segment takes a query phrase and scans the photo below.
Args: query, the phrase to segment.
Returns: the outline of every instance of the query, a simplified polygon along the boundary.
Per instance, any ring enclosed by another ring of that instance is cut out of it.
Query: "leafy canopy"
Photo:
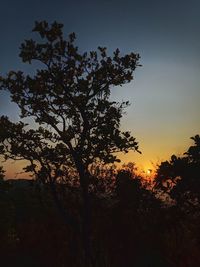
[[[162,163],[158,166],[156,180],[156,186],[165,190],[169,192],[170,196],[177,201],[178,204],[183,205],[187,204],[191,205],[195,205],[200,203],[200,181],[199,177],[200,169],[200,135],[196,135],[190,138],[194,141],[194,145],[191,145],[181,158],[174,155],[172,155],[169,161],[160,162]]]
[[[129,83],[133,78],[133,72],[139,64],[139,54],[132,53],[122,56],[118,48],[113,52],[112,56],[108,56],[106,47],[98,47],[97,51],[81,53],[75,43],[76,37],[74,33],[70,34],[66,40],[63,35],[63,25],[56,22],[50,25],[46,21],[36,22],[33,31],[37,33],[40,38],[27,40],[21,45],[20,56],[23,62],[31,64],[33,61],[37,61],[41,67],[36,70],[35,74],[28,75],[21,71],[10,71],[7,76],[0,79],[0,88],[9,91],[11,98],[20,108],[22,119],[31,117],[40,127],[32,129],[22,122],[14,123],[10,122],[8,118],[3,115],[0,120],[1,126],[0,142],[4,144],[4,154],[8,157],[17,159],[24,158],[29,160],[32,164],[26,168],[38,175],[41,170],[53,173],[56,179],[64,173],[69,166],[74,167],[80,174],[81,168],[87,170],[90,164],[95,162],[112,163],[119,160],[114,152],[127,152],[132,149],[138,151],[138,144],[128,131],[120,131],[120,122],[125,108],[129,105],[129,101],[115,102],[109,99],[112,87]]]

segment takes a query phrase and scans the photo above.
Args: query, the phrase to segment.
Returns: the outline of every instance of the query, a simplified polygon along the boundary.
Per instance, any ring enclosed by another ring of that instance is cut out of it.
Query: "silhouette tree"
[[[190,138],[194,141],[194,145],[190,146],[188,150],[184,154],[184,156],[180,157],[173,155],[170,161],[166,161],[161,163],[158,168],[156,178],[156,186],[163,189],[168,191],[171,197],[176,200],[177,204],[184,207],[184,209],[194,207],[200,203],[200,182],[199,178],[200,168],[200,135],[195,136]]]
[[[70,174],[71,170],[79,180],[82,191],[83,203],[83,225],[82,230],[86,255],[86,263],[88,267],[89,249],[89,187],[92,177],[89,170],[90,165],[98,162],[105,164],[119,161],[116,152],[127,152],[132,149],[138,151],[138,144],[128,131],[120,131],[120,122],[125,108],[129,105],[128,101],[119,103],[109,100],[110,92],[113,87],[129,83],[133,78],[133,72],[138,65],[139,55],[134,52],[121,57],[119,49],[115,50],[112,56],[108,56],[106,47],[98,47],[97,51],[92,51],[88,53],[81,53],[75,45],[75,33],[70,34],[68,40],[65,40],[62,32],[63,25],[56,22],[50,25],[46,21],[36,22],[33,31],[40,35],[41,41],[30,39],[21,44],[20,55],[23,62],[31,64],[34,60],[38,62],[38,68],[33,75],[27,75],[21,71],[10,71],[7,76],[0,79],[0,88],[9,92],[12,100],[18,105],[21,111],[21,118],[32,118],[36,124],[34,128],[22,122],[12,124],[6,116],[1,116],[1,142],[4,147],[4,154],[6,158],[29,160],[30,164],[24,170],[32,172],[37,179],[50,183],[54,197],[58,205],[62,209],[57,196],[55,188],[55,182],[69,181],[72,177]],[[75,224],[70,218],[65,216],[68,223]]]
[[[160,200],[155,197],[154,193],[150,190],[147,189],[145,184],[143,182],[141,177],[133,172],[126,168],[119,171],[116,177],[116,190],[117,196],[119,199],[123,207],[125,206],[130,207],[131,207],[132,211],[136,211],[138,213],[145,213],[152,212],[153,209],[157,209],[158,208],[160,204]]]

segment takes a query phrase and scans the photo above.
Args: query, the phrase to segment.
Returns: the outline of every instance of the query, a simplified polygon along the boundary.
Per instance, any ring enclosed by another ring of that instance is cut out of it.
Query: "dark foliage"
[[[133,79],[133,73],[138,65],[139,55],[134,53],[122,56],[118,48],[108,57],[106,47],[98,47],[97,51],[82,54],[75,45],[76,36],[73,32],[65,39],[62,32],[63,25],[56,22],[50,25],[46,21],[36,22],[33,31],[39,35],[39,41],[27,40],[21,45],[20,56],[23,62],[31,64],[37,60],[39,68],[31,76],[19,71],[10,71],[7,76],[0,78],[0,89],[9,91],[12,100],[20,107],[21,119],[32,118],[36,124],[34,129],[22,121],[14,123],[4,116],[0,117],[0,153],[5,159],[28,160],[29,164],[24,170],[32,173],[35,180],[17,180],[3,181],[4,171],[0,166],[0,254],[2,267],[22,266],[43,267],[62,267],[66,266],[77,267],[122,267],[127,266],[144,267],[148,266],[173,267],[200,267],[200,229],[199,225],[200,217],[199,209],[200,193],[200,135],[191,138],[195,142],[182,157],[172,156],[171,160],[162,162],[158,168],[154,188],[147,188],[141,177],[134,173],[134,164],[126,165],[123,170],[117,171],[115,165],[108,165],[118,161],[117,152],[138,151],[138,144],[128,131],[120,131],[120,122],[125,108],[130,104],[126,101],[121,103],[110,101],[110,94],[114,87],[128,83]],[[171,201],[166,202],[158,198],[157,190],[170,196]]]
[[[93,265],[98,267],[111,266],[115,267],[130,266],[142,267],[149,266],[163,267],[165,266],[198,267],[200,262],[199,254],[200,246],[198,242],[200,230],[198,222],[200,218],[199,214],[184,214],[177,206],[167,207],[154,197],[151,192],[141,186],[139,181],[135,182],[135,178],[126,172],[122,172],[117,179],[124,180],[121,184],[117,181],[116,191],[119,192],[122,185],[123,196],[126,195],[125,201],[120,192],[104,198],[91,195],[92,204],[91,209],[91,227],[92,261]],[[36,181],[18,180],[5,181],[0,196],[0,210],[1,214],[0,225],[0,255],[3,266],[37,266],[50,267],[73,266],[79,267],[83,266],[83,251],[81,237],[76,235],[69,226],[63,225],[63,220],[55,205],[47,185],[38,187]],[[68,190],[64,197],[67,208],[74,211],[74,216],[79,216],[80,189]]]
[[[183,206],[181,207],[185,210],[191,211],[195,208],[199,209],[200,201],[200,136],[197,135],[191,138],[195,145],[190,146],[188,150],[182,157],[178,157],[173,155],[169,161],[162,162],[158,168],[157,172],[156,181],[156,186],[168,192],[172,199],[174,199],[178,205]]]
[[[43,183],[48,183],[51,187],[52,194],[58,209],[62,215],[65,222],[71,226],[75,231],[83,236],[83,245],[85,249],[85,266],[89,267],[90,249],[90,199],[89,192],[97,179],[90,174],[91,164],[106,164],[118,161],[117,152],[127,153],[130,149],[138,151],[138,144],[128,131],[120,131],[120,122],[125,108],[129,105],[128,101],[117,102],[109,100],[111,89],[116,86],[121,86],[133,80],[133,73],[139,65],[139,54],[132,53],[122,56],[118,48],[113,52],[112,56],[108,56],[106,47],[98,47],[97,51],[81,52],[75,44],[76,37],[74,32],[65,39],[63,33],[63,25],[56,22],[50,25],[45,21],[35,23],[34,31],[39,37],[36,41],[31,39],[24,42],[20,48],[20,56],[23,62],[31,64],[36,61],[39,67],[33,75],[28,75],[21,71],[10,71],[7,76],[0,78],[0,89],[7,90],[10,94],[12,101],[16,103],[21,111],[20,115],[22,119],[31,118],[36,122],[34,129],[23,122],[14,123],[4,116],[0,117],[0,142],[5,159],[12,159],[16,160],[27,159],[30,164],[24,168],[26,172],[31,172],[36,179]],[[57,188],[57,184],[80,185],[82,192],[82,221],[75,219],[65,208]]]

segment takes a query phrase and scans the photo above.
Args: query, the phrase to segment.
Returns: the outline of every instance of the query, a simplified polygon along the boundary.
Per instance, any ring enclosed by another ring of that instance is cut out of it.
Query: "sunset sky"
[[[19,53],[19,47],[23,40],[32,38],[31,31],[35,20],[46,20],[50,22],[57,21],[63,23],[66,35],[74,31],[77,35],[77,45],[84,51],[95,49],[99,46],[107,46],[109,53],[118,47],[122,53],[135,52],[140,53],[142,67],[138,68],[135,74],[135,80],[127,85],[113,90],[112,98],[119,100],[129,100],[132,104],[127,110],[127,114],[122,121],[122,128],[131,131],[138,141],[142,155],[133,152],[121,157],[123,161],[134,161],[143,169],[152,168],[151,161],[155,164],[165,159],[174,153],[179,155],[183,153],[191,143],[189,138],[200,133],[200,20],[199,12],[200,8],[200,0],[164,0],[136,0],[76,0],[72,1],[64,0],[53,1],[49,0],[29,0],[1,0],[0,30],[1,37],[0,48],[0,75],[12,70],[18,70],[31,71],[31,67],[20,62]],[[10,103],[7,95],[0,93],[0,115],[5,114],[15,121],[19,120],[17,107]],[[7,178],[13,176],[17,165],[7,165]]]

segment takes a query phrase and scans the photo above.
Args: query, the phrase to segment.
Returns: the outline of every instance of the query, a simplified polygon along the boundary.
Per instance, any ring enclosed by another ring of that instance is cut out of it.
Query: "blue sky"
[[[126,161],[135,161],[144,168],[149,168],[152,161],[156,163],[174,153],[181,154],[191,142],[188,138],[200,132],[200,110],[199,106],[200,98],[200,2],[196,0],[184,1],[170,0],[166,1],[128,0],[101,0],[69,1],[59,0],[55,1],[1,0],[0,30],[1,37],[0,48],[0,75],[5,73],[12,69],[16,70],[21,69],[27,72],[32,70],[31,66],[22,64],[18,56],[20,44],[25,40],[33,37],[31,31],[35,20],[45,20],[52,22],[56,20],[63,23],[66,35],[74,31],[77,35],[77,45],[84,51],[94,49],[100,45],[107,47],[111,53],[117,46],[122,53],[137,52],[141,55],[141,61],[142,67],[137,69],[135,73],[135,80],[127,86],[114,89],[112,97],[116,99],[127,99],[133,104],[128,108],[127,113],[122,122],[122,129],[130,129],[139,142],[143,155],[132,153],[121,158]],[[13,121],[18,119],[16,106],[10,103],[6,94],[0,94],[0,114],[8,114]]]

